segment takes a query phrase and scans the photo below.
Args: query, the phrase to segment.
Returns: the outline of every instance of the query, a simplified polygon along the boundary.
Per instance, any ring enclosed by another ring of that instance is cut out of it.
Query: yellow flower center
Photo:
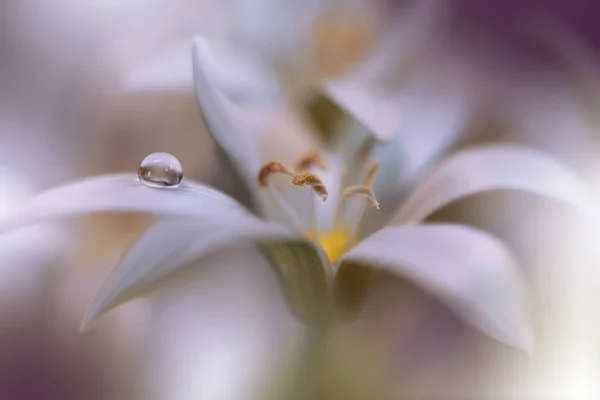
[[[328,257],[330,262],[333,263],[347,250],[350,244],[349,239],[350,233],[347,229],[338,229],[326,232],[319,232],[316,236],[313,234],[308,236],[312,238],[318,242]]]
[[[340,184],[335,213],[331,221],[318,221],[315,202],[310,199],[311,215],[304,221],[291,209],[278,189],[269,185],[269,177],[274,174],[291,176],[292,185],[299,187],[307,186],[325,202],[329,194],[323,182],[315,173],[308,170],[315,167],[324,170],[326,167],[323,159],[316,152],[310,152],[301,157],[292,169],[279,162],[273,161],[263,164],[257,176],[257,180],[260,187],[266,189],[270,195],[270,199],[295,230],[303,233],[305,237],[319,244],[328,257],[330,263],[334,263],[346,252],[355,245],[360,221],[367,205],[379,210],[379,205],[372,190],[371,185],[377,171],[377,163],[370,164],[365,168],[362,184],[347,187],[347,170],[340,169]],[[347,209],[346,201],[352,197],[363,197],[362,203],[357,203],[351,213]],[[329,230],[320,230],[321,222],[331,223]],[[364,159],[360,164],[364,164]]]

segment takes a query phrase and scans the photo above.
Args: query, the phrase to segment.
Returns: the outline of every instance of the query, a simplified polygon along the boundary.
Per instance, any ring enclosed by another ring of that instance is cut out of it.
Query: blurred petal
[[[518,190],[533,193],[560,202],[569,204],[592,216],[593,205],[586,189],[577,177],[550,156],[536,150],[514,145],[485,145],[464,150],[447,158],[420,182],[413,192],[392,218],[392,224],[420,221],[442,207],[463,197],[490,190]]]
[[[393,188],[389,183],[389,175],[386,175],[386,169],[390,168],[389,174],[395,173],[395,179],[403,189],[415,183],[420,176],[443,154],[461,139],[470,120],[471,111],[468,104],[462,98],[444,93],[435,92],[430,93],[423,91],[415,90],[408,94],[411,100],[405,104],[403,112],[406,116],[396,136],[391,140],[375,150],[374,158],[378,161],[380,167],[378,175],[374,183],[374,188],[380,197],[385,196],[385,192]]]
[[[471,116],[471,108],[464,98],[435,90],[431,92],[417,88],[407,93],[408,100],[403,106],[403,114],[402,125],[394,138],[374,148],[373,157],[379,164],[378,173],[372,185],[382,208],[377,213],[371,212],[372,218],[365,219],[363,225],[364,233],[371,233],[388,222],[400,203],[428,169],[445,153],[460,141],[464,135]]]
[[[401,112],[398,101],[393,94],[385,93],[376,89],[359,85],[354,82],[342,82],[325,82],[324,88],[325,93],[334,100],[351,115],[368,128],[371,133],[379,140],[387,140],[393,137],[398,129],[401,119]]]
[[[323,9],[328,5],[329,1],[317,0],[311,0],[300,2],[285,0],[263,0],[260,5],[261,11],[257,12],[257,2],[250,0],[236,0],[235,5],[235,16],[237,23],[234,34],[236,39],[260,54],[264,58],[272,60],[286,60],[290,66],[305,61],[308,55],[306,49],[306,34],[310,27]]]
[[[372,265],[412,282],[440,300],[471,324],[497,340],[527,351],[532,351],[532,335],[524,286],[512,255],[498,239],[483,231],[460,225],[441,225],[409,225],[387,228],[376,233],[359,244],[343,258],[338,273],[350,273],[344,268],[356,268],[356,263]]]
[[[263,161],[260,157],[260,148],[258,138],[252,137],[253,133],[248,131],[248,127],[241,110],[216,89],[210,80],[211,76],[207,70],[208,60],[213,57],[207,41],[202,38],[196,39],[193,50],[193,72],[197,98],[200,108],[210,132],[214,139],[230,158],[239,171],[242,177],[248,182],[254,181]]]
[[[125,89],[135,91],[152,91],[156,90],[167,91],[193,91],[193,81],[191,61],[192,45],[192,40],[190,39],[182,42],[171,45],[137,64],[125,75],[122,83]]]
[[[293,349],[302,335],[302,326],[292,317],[278,293],[276,280],[266,262],[258,252],[244,246],[235,246],[226,252],[221,252],[201,261],[210,264],[210,269],[203,268],[203,279],[187,289],[154,297],[160,308],[154,315],[157,323],[150,329],[157,338],[159,355],[153,383],[160,395],[155,392],[148,399],[196,400],[201,399],[237,400],[255,398],[249,395],[258,390],[266,379],[276,374],[281,365],[282,356]]]
[[[434,88],[430,89],[421,85],[412,85],[406,89],[398,103],[399,116],[401,123],[395,136],[389,140],[374,145],[370,158],[378,164],[378,173],[371,185],[382,208],[376,212],[368,212],[370,216],[362,221],[361,230],[366,235],[379,229],[388,222],[396,210],[398,205],[402,201],[426,170],[432,166],[439,158],[461,140],[465,134],[471,115],[470,103],[463,96]],[[346,163],[352,165],[369,135],[357,125],[339,135],[336,147],[345,157]]]
[[[224,217],[210,221],[202,222],[195,220],[172,219],[161,221],[149,228],[129,250],[109,278],[95,299],[83,321],[84,327],[121,304],[161,287],[175,286],[188,283],[203,269],[210,267],[202,262],[202,258],[219,251],[227,251],[233,244],[248,241],[259,244],[262,250],[267,254],[288,298],[291,308],[302,318],[310,318],[313,312],[322,309],[324,295],[326,291],[325,268],[329,268],[325,255],[306,240],[278,225],[262,221],[253,217],[239,217],[234,219]],[[197,260],[201,261],[191,266]]]
[[[392,24],[393,30],[384,35],[385,39],[358,65],[354,72],[340,79],[323,81],[323,88],[325,93],[370,130],[372,134],[380,140],[388,140],[396,134],[401,124],[403,113],[401,91],[419,63],[431,46],[428,42],[436,31],[443,13],[444,1],[433,0],[419,3],[405,19]]]
[[[360,82],[374,84],[381,88],[392,84],[393,88],[399,89],[398,85],[406,82],[417,69],[422,61],[435,43],[444,22],[444,18],[447,14],[447,2],[440,0],[427,0],[416,3],[411,11],[399,13],[400,18],[396,17],[394,22],[390,24],[391,31],[383,33],[384,39],[374,48],[344,81],[358,83]]]
[[[261,165],[266,162],[275,160],[290,164],[294,162],[302,155],[317,148],[313,134],[283,98],[270,103],[252,104],[241,107],[231,101],[215,88],[210,75],[206,68],[206,60],[212,58],[212,52],[206,39],[200,38],[195,41],[193,58],[196,93],[199,104],[212,137],[225,152],[237,168],[241,176],[254,191],[257,198],[261,200],[261,193],[257,189],[256,181]]]
[[[223,218],[223,215],[247,215],[245,209],[231,198],[209,187],[185,179],[177,188],[150,188],[139,182],[135,174],[123,173],[94,177],[66,184],[47,191],[33,198],[15,213],[0,222],[0,232],[57,218],[95,212],[142,212],[160,215],[196,217],[204,217],[209,220]]]
[[[235,99],[245,99],[267,94],[275,97],[280,90],[273,73],[269,71],[267,66],[262,63],[255,57],[247,56],[241,56],[241,50],[220,48],[216,46],[211,46],[212,52],[206,54],[203,60],[204,71],[216,88]],[[193,40],[189,39],[173,44],[135,66],[125,77],[123,83],[126,89],[133,90],[161,90],[192,91],[194,87],[193,70],[191,61],[192,57]]]

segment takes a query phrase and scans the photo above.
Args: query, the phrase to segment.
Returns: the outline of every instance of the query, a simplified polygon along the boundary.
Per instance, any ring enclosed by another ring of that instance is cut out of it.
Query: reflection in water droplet
[[[141,182],[150,187],[177,187],[180,183],[183,177],[183,169],[181,164],[175,157],[170,154],[162,152],[157,153],[152,153],[143,159],[138,168],[138,176]]]

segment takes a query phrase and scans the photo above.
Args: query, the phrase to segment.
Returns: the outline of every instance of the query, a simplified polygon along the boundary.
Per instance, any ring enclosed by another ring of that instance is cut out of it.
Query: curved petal
[[[521,190],[549,198],[553,200],[573,205],[589,215],[595,215],[593,204],[588,192],[580,180],[566,168],[549,156],[539,151],[516,145],[486,145],[463,150],[445,159],[420,182],[404,204],[399,209],[392,219],[391,224],[421,221],[438,209],[460,198],[485,191],[496,190]]]
[[[393,137],[400,126],[401,120],[401,112],[400,101],[397,95],[389,94],[371,87],[360,85],[355,82],[335,81],[325,82],[323,86],[325,93],[362,124],[379,140],[387,140]]]
[[[371,213],[372,217],[364,220],[362,228],[363,233],[371,233],[385,225],[394,214],[400,201],[404,200],[421,176],[451,148],[461,140],[466,132],[467,125],[470,121],[471,109],[465,98],[442,92],[415,89],[406,94],[409,100],[403,110],[406,116],[395,137],[375,148],[372,159],[377,160],[379,166],[377,175],[372,186],[382,207],[377,213]]]
[[[401,277],[417,285],[440,300],[471,324],[495,339],[530,352],[532,345],[532,335],[523,280],[510,253],[498,239],[483,231],[461,225],[437,224],[433,225],[407,225],[383,229],[360,243],[345,256],[340,264],[337,276],[352,273],[345,269],[367,264]],[[347,284],[336,278],[336,284]]]
[[[28,225],[63,217],[95,212],[142,212],[160,215],[196,217],[204,217],[208,220],[216,220],[225,216],[248,215],[247,211],[233,199],[220,192],[195,182],[184,180],[177,188],[151,188],[139,182],[136,174],[122,173],[93,177],[59,186],[34,197],[15,213],[0,221],[0,232],[6,231]]]
[[[231,245],[241,242],[248,241],[259,244],[263,252],[267,252],[272,266],[275,270],[293,311],[304,320],[310,319],[322,306],[326,290],[325,270],[329,265],[322,251],[301,237],[275,224],[265,222],[251,216],[239,216],[235,218],[223,218],[210,221],[184,220],[179,218],[160,221],[147,230],[129,250],[115,269],[93,302],[83,321],[83,326],[87,325],[119,305],[160,287],[188,282],[199,270],[190,264],[199,259],[202,268],[202,259],[218,251],[226,251]]]
[[[292,164],[303,154],[316,149],[313,134],[302,122],[282,98],[268,104],[238,106],[216,88],[209,73],[206,60],[212,58],[212,49],[204,38],[197,38],[194,45],[193,62],[194,80],[198,102],[210,132],[214,139],[230,158],[242,177],[254,191],[257,198],[261,198],[260,192],[257,191],[256,178],[262,164],[269,161],[279,161]]]

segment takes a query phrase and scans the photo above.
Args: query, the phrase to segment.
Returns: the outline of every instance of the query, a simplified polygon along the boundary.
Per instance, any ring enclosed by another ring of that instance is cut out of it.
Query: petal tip
[[[80,334],[84,334],[92,330],[95,324],[96,320],[96,319],[88,310],[84,316],[80,324],[79,329]]]
[[[114,308],[114,302],[99,301],[99,297],[102,293],[101,291],[97,296],[92,302],[85,314],[80,325],[80,332],[83,333],[90,331],[102,317]]]
[[[528,355],[532,355],[534,351],[535,344],[534,343],[534,335],[532,330],[528,329],[522,336],[516,346],[516,348],[520,350]]]

